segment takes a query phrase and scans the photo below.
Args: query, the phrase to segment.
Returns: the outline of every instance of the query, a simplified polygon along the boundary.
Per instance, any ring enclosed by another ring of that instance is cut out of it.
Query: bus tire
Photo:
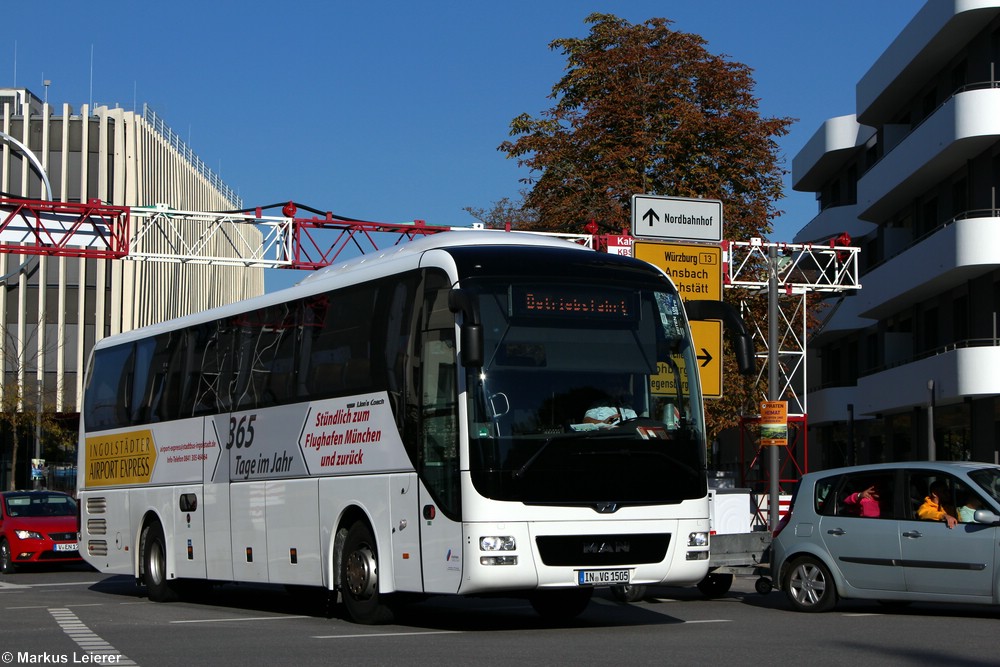
[[[587,607],[593,594],[593,588],[582,587],[571,589],[537,590],[530,597],[530,602],[535,611],[546,620],[561,622],[572,620],[581,614]]]
[[[141,579],[146,588],[149,599],[156,602],[167,602],[177,600],[177,593],[167,580],[166,553],[167,555],[165,540],[162,528],[159,523],[154,521],[148,524],[143,528],[140,539],[141,551],[140,555],[142,568],[141,573]]]
[[[346,535],[340,566],[341,597],[349,619],[357,623],[370,625],[389,623],[394,619],[393,609],[389,605],[386,597],[379,592],[379,574],[377,545],[366,522],[358,521],[351,526]]]

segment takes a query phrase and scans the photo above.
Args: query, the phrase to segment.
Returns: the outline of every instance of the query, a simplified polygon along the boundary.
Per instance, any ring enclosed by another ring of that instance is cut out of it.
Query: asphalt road
[[[0,664],[99,664],[161,666],[224,665],[489,665],[764,665],[995,665],[1000,663],[997,608],[918,604],[890,610],[870,602],[843,602],[830,614],[804,614],[791,611],[782,593],[756,594],[751,578],[739,578],[725,597],[708,601],[694,588],[653,589],[647,599],[631,604],[620,603],[601,591],[582,615],[572,623],[556,625],[542,621],[524,600],[438,597],[409,607],[396,625],[361,626],[344,621],[338,606],[329,615],[309,598],[294,595],[277,586],[225,585],[194,602],[150,603],[130,578],[98,574],[82,567],[29,571],[0,576]]]

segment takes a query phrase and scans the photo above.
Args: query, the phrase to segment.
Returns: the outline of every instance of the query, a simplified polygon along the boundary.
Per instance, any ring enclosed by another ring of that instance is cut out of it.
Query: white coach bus
[[[133,574],[152,600],[170,600],[190,581],[277,583],[339,592],[348,617],[363,624],[389,621],[399,594],[524,595],[542,615],[572,617],[584,610],[595,587],[625,584],[693,584],[705,577],[709,560],[704,418],[693,343],[682,303],[669,279],[649,264],[537,235],[472,230],[440,234],[321,271],[287,290],[100,340],[92,353],[86,385],[79,446],[80,551],[100,572]],[[598,404],[620,416],[595,423],[585,415]]]

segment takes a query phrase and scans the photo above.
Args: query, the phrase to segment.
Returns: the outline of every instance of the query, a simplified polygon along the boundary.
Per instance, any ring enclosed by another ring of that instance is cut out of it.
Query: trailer
[[[709,573],[696,585],[702,594],[709,598],[721,597],[729,591],[736,576],[756,576],[755,589],[760,594],[768,594],[772,588],[769,572],[768,558],[771,539],[771,534],[761,516],[755,494],[748,488],[714,488],[709,490],[710,524],[710,540]],[[641,585],[624,585],[612,587],[612,593],[617,600],[625,602],[635,602],[645,597],[648,587]]]

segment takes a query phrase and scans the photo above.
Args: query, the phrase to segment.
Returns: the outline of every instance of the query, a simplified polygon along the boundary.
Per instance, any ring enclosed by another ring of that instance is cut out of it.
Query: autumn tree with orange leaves
[[[702,36],[671,30],[672,21],[657,17],[636,25],[610,14],[594,14],[585,18],[591,29],[587,37],[555,39],[549,46],[562,52],[567,60],[565,74],[552,88],[553,105],[536,118],[522,113],[511,121],[510,136],[498,149],[528,169],[524,207],[532,211],[519,228],[545,231],[582,232],[585,224],[593,219],[601,233],[618,233],[629,228],[631,195],[645,194],[718,199],[724,203],[724,238],[741,240],[768,234],[776,214],[775,202],[782,194],[782,174],[776,139],[785,135],[791,119],[762,117],[753,90],[755,84],[750,67],[709,52]],[[748,383],[726,367],[724,399],[707,404],[709,439],[723,429],[734,425],[750,400]],[[727,294],[727,299],[739,299],[739,295]]]

